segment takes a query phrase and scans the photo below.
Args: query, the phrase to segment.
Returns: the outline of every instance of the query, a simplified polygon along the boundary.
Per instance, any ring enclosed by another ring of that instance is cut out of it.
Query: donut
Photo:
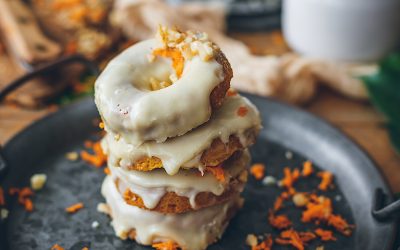
[[[148,141],[163,142],[168,138],[182,135],[208,121],[212,115],[223,103],[233,75],[230,65],[224,54],[216,45],[209,41],[206,35],[200,33],[182,32],[160,29],[159,34],[159,39],[152,39],[135,44],[110,61],[95,83],[95,102],[105,126],[105,130],[115,136],[121,136],[130,144],[138,146]]]
[[[224,203],[187,213],[173,214],[164,214],[139,208],[135,206],[128,205],[118,192],[111,177],[107,176],[102,185],[102,194],[105,198],[108,205],[109,214],[112,219],[112,225],[117,236],[123,239],[133,239],[140,244],[145,245],[150,245],[162,241],[172,241],[178,244],[182,249],[191,250],[206,249],[207,246],[219,239],[222,235],[229,221],[243,204],[243,200],[239,197],[235,197]]]
[[[245,98],[239,95],[227,97],[222,105],[215,113],[210,121],[182,136],[170,138],[163,143],[147,142],[140,146],[136,147],[126,142],[124,137],[116,138],[110,134],[106,135],[101,143],[104,151],[108,156],[108,161],[109,165],[118,166],[128,170],[150,171],[158,168],[162,168],[170,175],[176,174],[180,168],[186,169],[195,168],[200,170],[206,166],[217,166],[230,157],[234,152],[246,148],[255,142],[255,138],[261,127],[259,114],[256,108]]]
[[[165,172],[159,171],[156,176],[150,177],[142,174],[122,170],[119,168],[110,168],[113,176],[115,176],[115,181],[117,189],[127,204],[141,208],[166,214],[169,213],[183,213],[223,203],[235,196],[238,196],[247,181],[247,167],[250,162],[250,156],[247,150],[244,153],[236,154],[224,163],[224,181],[219,180],[210,173],[206,172],[204,176],[201,176],[193,170],[185,170],[174,176],[168,176]],[[154,187],[154,183],[157,183],[157,187]]]

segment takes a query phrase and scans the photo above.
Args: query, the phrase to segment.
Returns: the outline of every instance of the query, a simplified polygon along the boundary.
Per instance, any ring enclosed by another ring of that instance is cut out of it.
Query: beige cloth
[[[233,87],[243,91],[265,96],[273,96],[294,103],[303,103],[311,99],[315,94],[319,84],[324,84],[347,96],[360,99],[367,99],[367,93],[361,81],[357,78],[358,74],[370,73],[376,70],[376,66],[350,65],[303,57],[293,54],[289,54],[281,56],[258,56],[252,55],[247,47],[241,42],[224,35],[225,23],[225,15],[223,6],[190,4],[171,6],[160,0],[116,0],[113,11],[112,20],[114,24],[120,27],[125,35],[135,40],[141,40],[149,38],[154,35],[159,24],[172,27],[176,26],[183,30],[199,30],[207,32],[211,38],[220,46],[232,65],[234,76],[231,83]]]

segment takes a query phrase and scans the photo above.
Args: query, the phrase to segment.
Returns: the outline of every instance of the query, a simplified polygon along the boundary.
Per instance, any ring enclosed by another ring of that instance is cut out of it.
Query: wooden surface
[[[306,105],[303,108],[322,117],[336,126],[365,149],[377,163],[388,180],[391,187],[394,192],[400,192],[400,157],[395,153],[390,144],[387,132],[384,126],[384,119],[374,109],[370,104],[351,100],[337,94],[327,89],[321,89],[316,98]],[[13,136],[27,126],[33,121],[52,111],[48,109],[42,110],[25,110],[15,107],[0,105],[0,144],[3,144]],[[258,33],[259,34],[234,35],[252,47],[252,51],[259,53],[269,53],[270,49],[264,49],[266,43],[280,43],[279,36],[269,36]]]

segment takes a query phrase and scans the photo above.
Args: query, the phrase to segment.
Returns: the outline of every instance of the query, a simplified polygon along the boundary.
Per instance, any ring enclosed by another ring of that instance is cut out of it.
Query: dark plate
[[[34,195],[35,212],[27,213],[12,198],[6,201],[11,212],[9,218],[1,224],[0,249],[48,249],[56,242],[68,249],[80,249],[86,245],[93,249],[147,249],[130,242],[122,241],[115,237],[107,216],[96,212],[97,203],[104,201],[100,194],[100,186],[104,175],[101,170],[95,169],[80,161],[70,162],[64,156],[66,152],[80,150],[85,139],[92,137],[97,130],[92,121],[98,116],[93,101],[88,99],[69,106],[37,122],[11,140],[4,148],[4,156],[10,168],[2,184],[6,188],[13,186],[25,186],[29,184],[30,176],[35,173],[47,173],[48,180],[44,189]],[[254,161],[266,163],[268,173],[281,179],[283,166],[299,167],[306,158],[312,160],[316,166],[334,173],[338,188],[326,194],[333,199],[335,211],[357,226],[352,237],[346,237],[336,234],[338,238],[336,242],[324,243],[326,249],[354,249],[371,250],[391,248],[396,228],[394,222],[378,223],[371,215],[374,191],[379,188],[389,195],[390,192],[386,183],[372,161],[355,144],[334,128],[312,115],[273,100],[247,95],[260,110],[264,127],[256,144],[252,149]],[[222,240],[209,249],[250,249],[244,245],[246,234],[278,233],[267,225],[267,212],[280,190],[276,187],[265,187],[251,178],[244,193],[246,200],[244,207],[232,221]],[[70,216],[64,212],[65,207],[80,201],[85,203],[85,208],[77,213]],[[319,180],[313,179],[296,187],[300,190],[315,188]],[[285,210],[291,218],[299,218],[300,211],[286,207]],[[295,152],[292,159],[284,158],[287,150]],[[303,231],[304,225],[295,220],[295,228]],[[91,229],[92,221],[98,221],[101,225],[96,229]],[[315,249],[316,242],[310,245],[310,249]]]

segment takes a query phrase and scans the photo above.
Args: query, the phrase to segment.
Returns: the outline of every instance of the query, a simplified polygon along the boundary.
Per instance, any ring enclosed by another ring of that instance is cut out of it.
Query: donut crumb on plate
[[[45,184],[47,179],[47,175],[45,174],[35,174],[30,178],[31,188],[34,190],[38,190],[42,189]]]

